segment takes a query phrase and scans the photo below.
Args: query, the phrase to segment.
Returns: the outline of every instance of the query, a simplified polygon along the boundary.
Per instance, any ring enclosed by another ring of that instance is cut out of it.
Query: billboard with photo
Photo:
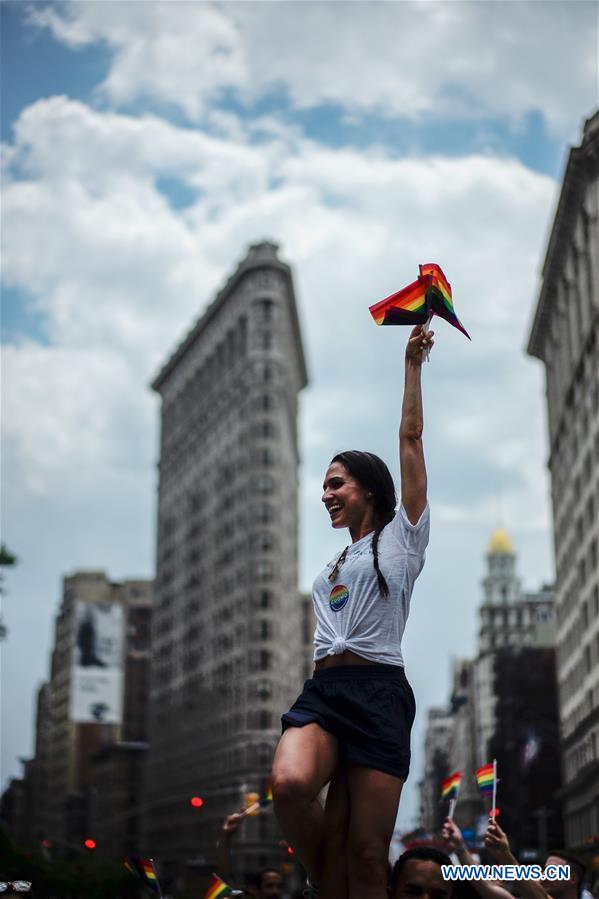
[[[118,603],[93,603],[78,601],[75,605],[74,640],[71,692],[71,720],[76,723],[118,724],[122,721],[124,629],[125,620],[123,606]]]

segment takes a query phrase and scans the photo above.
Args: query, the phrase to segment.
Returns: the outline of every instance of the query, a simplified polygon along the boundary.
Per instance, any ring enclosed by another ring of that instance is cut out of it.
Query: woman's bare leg
[[[347,772],[343,764],[337,771],[330,784],[326,799],[324,814],[322,865],[316,881],[320,895],[325,899],[348,899],[347,858],[347,843],[350,811]]]
[[[387,899],[388,853],[397,813],[403,782],[400,778],[353,763],[347,763],[350,811],[348,838],[348,861],[349,899]]]
[[[273,805],[275,813],[285,837],[304,866],[311,880],[317,883],[322,865],[324,812],[317,797],[323,786],[331,780],[338,765],[338,740],[314,722],[301,727],[290,727],[283,733],[276,750],[272,772]]]

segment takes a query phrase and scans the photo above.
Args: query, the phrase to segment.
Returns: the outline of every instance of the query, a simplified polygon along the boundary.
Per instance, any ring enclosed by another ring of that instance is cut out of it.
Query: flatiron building
[[[280,729],[280,714],[299,691],[305,668],[305,613],[298,587],[298,448],[297,429],[298,393],[308,383],[291,270],[278,256],[276,244],[255,244],[161,370],[152,385],[161,400],[155,612],[153,621],[149,751],[145,797],[145,851],[161,860],[165,878],[181,883],[193,867],[203,873],[214,868],[215,847],[225,815],[239,809],[248,793],[264,794]],[[282,857],[272,809],[246,821],[235,839],[235,859],[238,875]]]

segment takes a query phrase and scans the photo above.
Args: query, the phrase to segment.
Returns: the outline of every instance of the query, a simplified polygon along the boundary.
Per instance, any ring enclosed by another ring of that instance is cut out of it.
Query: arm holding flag
[[[495,818],[490,818],[484,840],[485,846],[499,864],[510,865],[518,865],[518,861],[512,853],[507,835],[499,826]],[[523,899],[550,899],[549,895],[538,881],[530,880],[517,880],[518,890]]]
[[[221,836],[217,844],[217,853],[216,872],[226,883],[233,883],[233,878],[231,868],[231,842],[240,825],[245,818],[245,809],[241,812],[237,812],[227,816],[224,821],[222,827]]]
[[[445,821],[441,832],[441,836],[450,851],[456,855],[460,865],[473,865],[477,863],[464,841],[461,831],[452,819],[448,817]],[[512,894],[497,881],[473,880],[472,884],[477,893],[484,899],[513,899]]]
[[[412,329],[406,349],[405,358],[405,382],[399,436],[399,447],[401,482],[401,500],[410,522],[416,524],[426,506],[427,481],[422,440],[423,424],[423,411],[421,385],[421,368],[425,352],[433,346],[433,331],[427,331],[421,324]]]

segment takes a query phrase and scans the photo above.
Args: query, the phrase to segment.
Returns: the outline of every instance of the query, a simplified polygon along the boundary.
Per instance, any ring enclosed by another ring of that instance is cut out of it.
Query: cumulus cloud
[[[246,105],[283,89],[294,108],[307,108],[329,103],[340,105],[349,116],[366,112],[413,119],[439,116],[456,120],[500,116],[517,128],[527,113],[541,112],[554,134],[571,136],[581,117],[596,103],[596,82],[598,26],[594,5],[583,0],[563,2],[473,3],[420,2],[384,3],[345,3],[342,16],[336,2],[240,3],[147,2],[123,4],[69,1],[57,6],[32,6],[29,18],[39,26],[50,29],[57,39],[74,48],[92,44],[105,45],[113,52],[110,68],[100,90],[117,107],[143,97],[178,107],[191,121],[199,121],[211,104],[231,94]]]

